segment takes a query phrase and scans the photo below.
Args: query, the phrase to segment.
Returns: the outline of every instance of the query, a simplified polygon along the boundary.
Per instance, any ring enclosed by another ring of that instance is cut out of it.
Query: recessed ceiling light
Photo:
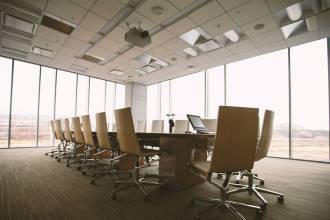
[[[77,25],[71,22],[54,15],[47,13],[46,12],[42,19],[41,24],[65,34],[70,35],[77,26]]]
[[[121,76],[125,73],[121,71],[116,69],[114,69],[109,72],[114,75]]]
[[[214,50],[220,47],[215,41],[211,39],[212,40],[209,40],[197,45],[197,47],[201,50],[205,52],[210,52],[208,51]]]
[[[239,35],[233,30],[231,30],[224,33],[224,34],[230,41],[235,42],[239,41]]]
[[[198,54],[194,49],[190,48],[186,48],[182,51],[191,56],[197,56]]]
[[[302,7],[301,2],[299,2],[286,8],[286,11],[290,20],[292,21],[296,21],[300,19],[302,15]]]
[[[81,58],[88,61],[96,63],[99,63],[103,61],[104,59],[104,58],[96,56],[97,55],[94,55],[87,53],[85,54],[81,57]]]
[[[260,30],[264,28],[265,26],[265,24],[261,23],[254,26],[255,31],[256,30]]]
[[[43,56],[48,57],[53,57],[54,53],[53,51],[39,47],[35,46],[32,49],[32,53]]]
[[[155,16],[159,17],[163,16],[164,12],[164,9],[160,6],[154,6],[154,8],[153,6],[151,10],[152,12]]]

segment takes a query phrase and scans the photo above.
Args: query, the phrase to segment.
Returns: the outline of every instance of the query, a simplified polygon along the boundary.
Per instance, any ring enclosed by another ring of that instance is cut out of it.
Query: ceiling
[[[302,1],[290,0],[166,0],[49,0],[1,0],[1,55],[53,67],[119,82],[137,82],[147,85],[243,59],[286,48],[330,36],[330,1],[324,0],[308,0]],[[180,36],[193,29],[202,31],[208,40],[213,40],[218,48],[210,51],[204,51],[186,42]],[[125,33],[129,30],[128,26],[141,28],[149,31],[151,38],[151,44],[143,48],[135,47],[124,40]],[[35,28],[31,36],[6,27],[5,18],[6,14],[24,18],[35,23]],[[72,33],[65,34],[41,24],[45,15],[54,16],[74,26]],[[143,65],[137,58],[142,54],[149,55],[166,65],[150,73],[141,72]],[[292,21],[286,8],[297,3],[301,1],[302,13],[298,20]],[[298,28],[286,38],[282,30],[299,21],[303,22],[302,28]],[[87,53],[105,60],[99,63],[91,62],[80,57]],[[233,29],[239,36],[237,43],[225,37],[224,33]],[[34,54],[34,47],[42,48],[51,51],[51,57]],[[189,56],[181,51],[187,48],[192,48],[197,52],[198,56]],[[123,72],[121,76],[115,75],[116,71]]]

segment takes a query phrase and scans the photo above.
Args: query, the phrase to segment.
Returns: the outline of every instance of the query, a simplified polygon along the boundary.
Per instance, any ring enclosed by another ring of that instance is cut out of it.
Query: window
[[[71,73],[69,72],[58,70],[57,73],[57,80],[56,101],[56,113],[55,117],[56,119],[69,117],[70,118],[74,116],[75,114],[76,88],[76,78],[77,80],[76,74]]]
[[[106,81],[94,78],[90,78],[90,97],[89,110],[89,114],[90,116],[92,129],[95,130],[95,114],[101,112],[105,112],[105,91]]]
[[[39,124],[38,142],[38,146],[53,146],[53,133],[50,124],[50,120],[53,120],[54,116],[54,108],[55,90],[55,86],[56,70],[51,68],[43,67],[42,65],[41,70],[40,91]]]
[[[78,116],[87,115],[89,110],[89,105],[88,101],[89,95],[89,77],[81,75],[78,75],[78,83],[77,94],[77,98],[76,115]]]
[[[227,65],[227,71],[226,75],[227,79],[227,105],[254,107],[271,110],[275,112],[273,139],[271,145],[269,155],[275,156],[288,157],[289,155],[289,150],[288,127],[289,121],[288,74],[288,54],[286,49],[279,51],[256,57],[233,63]],[[262,125],[263,114],[260,114],[260,125]]]
[[[291,48],[291,77],[292,99],[292,157],[301,159],[329,161],[329,106],[328,79],[327,46],[327,39],[320,40]]]
[[[197,73],[182,77],[171,80],[171,87],[172,89],[171,93],[172,107],[172,111],[175,115],[175,119],[187,119],[186,114],[192,114],[199,115],[204,118],[204,72]]]
[[[160,83],[160,93],[161,103],[160,118],[163,119],[167,119],[167,118],[166,114],[170,113],[170,109],[169,104],[170,100],[169,99],[169,81],[165,81],[165,82]]]
[[[19,61],[14,61],[13,93],[12,100],[12,109],[11,132],[11,138],[10,143],[12,147],[21,147],[36,146],[37,138],[37,121],[38,103],[39,81],[39,76],[40,66],[32,64]]]
[[[124,108],[125,106],[125,85],[121,84],[118,84],[117,82],[116,87],[116,108]]]
[[[224,70],[224,66],[221,66],[217,67],[206,70],[207,82],[208,87],[207,94],[207,104],[208,102],[207,111],[207,118],[211,118],[213,119],[218,117],[218,109],[220,105],[224,105],[225,103],[225,97],[224,90],[225,92],[224,85],[225,87]]]
[[[12,60],[10,59],[0,57],[1,74],[0,75],[0,128],[0,148],[3,148],[8,147],[8,136],[9,118],[10,102],[11,84],[12,64]]]
[[[112,127],[114,122],[115,124],[114,116],[113,112],[115,103],[115,83],[107,81],[106,86],[106,114],[108,115],[106,115],[108,123],[108,130],[112,131]]]
[[[158,105],[159,95],[158,97],[159,84],[155,84],[153,85],[147,86],[147,121],[150,121],[158,119]]]

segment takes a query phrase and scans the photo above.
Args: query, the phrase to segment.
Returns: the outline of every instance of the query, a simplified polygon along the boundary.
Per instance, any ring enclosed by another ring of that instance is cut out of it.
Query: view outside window
[[[89,90],[89,78],[88,76],[78,75],[78,80],[77,97],[76,116],[80,116],[87,115],[88,113],[89,108],[88,104]]]
[[[205,98],[204,91],[204,71],[182,77],[171,80],[171,86],[172,90],[171,92],[172,98],[171,96],[172,104],[171,102],[172,111],[175,115],[175,119],[184,119],[188,120],[185,114],[189,114],[200,115],[203,119],[204,115],[204,96]]]
[[[95,121],[95,114],[101,112],[105,112],[105,90],[106,82],[103,80],[98,79],[94,78],[90,78],[90,94],[89,113],[91,121],[92,130],[95,130],[96,126]]]
[[[108,129],[109,131],[113,131],[113,124],[115,123],[113,109],[114,111],[115,97],[115,83],[111,82],[108,81],[106,84],[106,114],[108,125]]]
[[[9,109],[10,102],[11,84],[12,64],[12,60],[10,59],[0,57],[0,65],[1,69],[0,78],[0,127],[0,148],[4,148],[8,147],[8,137],[9,117],[9,113],[10,107]]]
[[[115,101],[116,105],[115,107],[116,109],[120,108],[124,108],[125,106],[125,85],[116,83],[116,103]]]
[[[40,96],[39,119],[39,125],[38,142],[38,146],[53,146],[53,133],[51,128],[50,121],[54,119],[54,110],[55,90],[55,86],[56,70],[51,68],[43,67],[42,65],[41,69],[40,92]]]
[[[328,78],[327,47],[327,43],[326,39],[321,40],[298,46],[291,48],[291,72],[292,104],[292,157],[301,159],[329,161],[329,107]]]
[[[159,84],[154,84],[150,86],[147,86],[147,121],[150,121],[158,119],[158,96],[159,98],[158,93]]]
[[[263,110],[268,109],[275,112],[273,138],[271,144],[269,155],[275,156],[288,157],[289,155],[289,140],[288,136],[289,112],[288,69],[288,53],[286,49],[279,51],[256,57],[233,63],[227,65],[227,71],[226,75],[227,79],[227,105],[250,107],[260,108],[261,112],[260,117],[260,129],[262,125],[263,115]]]
[[[37,146],[37,120],[38,104],[39,82],[39,76],[40,66],[24,62],[18,61],[14,61],[14,72],[13,85],[12,108],[11,135],[11,141],[10,143],[12,147],[18,147]]]
[[[57,80],[56,101],[56,112],[55,119],[70,117],[68,118],[75,116],[75,112],[76,90],[76,74],[71,73],[69,72],[58,70],[57,73]]]
[[[169,131],[169,127],[168,118],[166,115],[166,114],[170,113],[170,105],[169,107],[170,102],[169,97],[170,97],[169,90],[169,81],[165,81],[161,83],[160,84],[160,95],[161,99],[160,108],[160,119],[165,120],[164,123],[164,132],[168,132]]]
[[[206,70],[207,82],[208,87],[207,94],[207,104],[208,102],[207,111],[208,111],[207,118],[214,119],[218,118],[218,109],[220,105],[224,105],[225,103],[225,92],[224,85],[225,87],[224,70],[224,66],[218,66],[220,67],[216,67]]]

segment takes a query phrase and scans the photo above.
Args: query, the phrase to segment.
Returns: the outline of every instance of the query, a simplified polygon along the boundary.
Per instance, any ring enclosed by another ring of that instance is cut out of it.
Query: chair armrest
[[[95,155],[93,155],[95,159],[101,159],[110,158],[111,156],[111,152],[108,150],[103,150],[99,152],[94,154]]]

